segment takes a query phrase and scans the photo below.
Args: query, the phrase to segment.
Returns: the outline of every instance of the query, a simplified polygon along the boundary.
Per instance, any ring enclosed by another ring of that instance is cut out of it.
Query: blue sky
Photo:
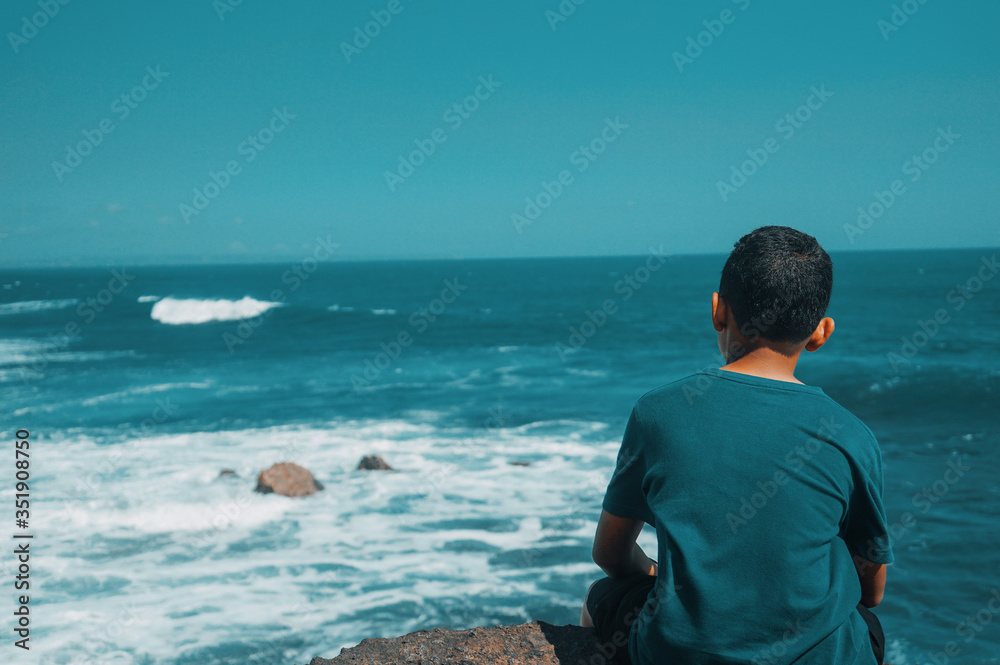
[[[788,224],[814,234],[830,250],[1000,246],[997,198],[1000,165],[998,4],[963,0],[890,2],[766,3],[754,0],[672,3],[551,0],[484,2],[385,0],[329,3],[204,0],[169,3],[99,3],[11,0],[0,11],[4,40],[0,51],[0,266],[295,259],[320,238],[331,237],[347,259],[639,254],[660,243],[672,253],[725,252],[741,234],[761,224]]]

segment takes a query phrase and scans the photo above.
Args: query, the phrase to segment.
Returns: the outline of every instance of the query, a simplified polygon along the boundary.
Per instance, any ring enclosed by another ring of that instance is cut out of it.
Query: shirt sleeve
[[[643,482],[646,472],[646,460],[644,446],[644,437],[634,407],[626,426],[614,473],[609,483],[602,505],[604,510],[616,516],[641,520],[655,527],[653,515],[649,508],[643,489]]]
[[[880,451],[873,437],[874,453],[874,463],[865,468],[862,464],[855,482],[841,534],[851,552],[856,553],[873,563],[882,564],[892,563],[894,559],[883,501],[883,490],[884,484]]]

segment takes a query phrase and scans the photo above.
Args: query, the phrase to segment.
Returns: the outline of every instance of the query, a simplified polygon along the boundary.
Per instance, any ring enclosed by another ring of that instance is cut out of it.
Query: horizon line
[[[322,262],[349,263],[402,263],[480,261],[517,261],[625,258],[644,256],[648,253],[641,253],[559,255],[519,256],[464,256],[359,258],[355,257],[341,258],[333,257]],[[168,259],[141,260],[123,265],[149,267],[199,267],[249,265],[288,265],[290,258],[235,258],[214,257],[210,260],[199,261],[188,257],[179,257],[175,260]],[[0,271],[15,270],[33,270],[105,268],[122,266],[122,262],[109,259],[94,259],[68,263],[51,263],[44,265],[20,264],[6,265],[0,264]],[[880,248],[876,249],[852,248],[827,250],[829,254],[908,252],[977,251],[1000,250],[1000,245],[990,246]],[[710,251],[702,252],[665,253],[664,256],[677,257],[726,256],[728,251]],[[312,256],[305,255],[291,262],[296,263]]]

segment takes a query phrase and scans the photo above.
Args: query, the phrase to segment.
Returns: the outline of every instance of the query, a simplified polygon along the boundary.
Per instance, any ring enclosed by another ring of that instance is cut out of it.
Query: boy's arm
[[[857,570],[862,591],[861,604],[869,608],[877,606],[881,601],[883,597],[886,579],[886,569],[884,564],[876,564],[865,559],[858,554],[852,553],[852,557]]]
[[[646,556],[636,541],[644,524],[642,520],[620,517],[602,510],[597,529],[592,554],[594,562],[611,578],[616,578],[639,574],[657,575],[657,563]]]

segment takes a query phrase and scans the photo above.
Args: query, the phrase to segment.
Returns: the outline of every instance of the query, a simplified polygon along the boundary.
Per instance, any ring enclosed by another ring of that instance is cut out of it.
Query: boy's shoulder
[[[636,419],[641,423],[652,424],[660,419],[689,416],[704,417],[703,412],[717,412],[721,408],[731,413],[754,408],[755,401],[747,397],[754,391],[777,392],[795,400],[798,408],[788,414],[788,421],[807,419],[818,423],[823,437],[847,446],[859,456],[874,461],[880,454],[878,442],[873,432],[861,419],[828,395],[820,387],[784,382],[711,368],[700,370],[665,384],[650,389],[636,400],[633,409]]]
[[[693,405],[695,398],[705,395],[711,387],[713,379],[705,370],[699,370],[688,375],[658,386],[648,390],[636,400],[634,407],[637,411],[645,411],[659,407],[680,397],[686,401],[689,405]]]

